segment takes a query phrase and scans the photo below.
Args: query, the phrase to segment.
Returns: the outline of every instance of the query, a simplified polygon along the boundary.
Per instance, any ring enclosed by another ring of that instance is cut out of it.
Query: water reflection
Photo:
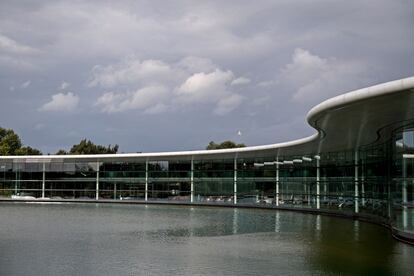
[[[235,208],[233,210],[233,234],[237,234],[238,232],[238,210],[239,209]]]
[[[60,205],[0,204],[0,222],[0,275],[74,275],[195,275],[261,275],[336,274],[385,274],[414,275],[412,261],[414,257],[414,247],[393,240],[387,229],[367,223],[323,216],[271,210],[167,206],[99,205],[64,204]]]
[[[318,241],[320,241],[321,237],[321,215],[316,215],[316,220],[315,231],[316,229],[315,234],[315,239]]]
[[[358,242],[359,240],[359,233],[360,231],[359,222],[358,220],[354,220],[354,229],[353,233],[354,241]]]
[[[275,214],[275,232],[278,233],[280,232],[280,211],[276,211]]]

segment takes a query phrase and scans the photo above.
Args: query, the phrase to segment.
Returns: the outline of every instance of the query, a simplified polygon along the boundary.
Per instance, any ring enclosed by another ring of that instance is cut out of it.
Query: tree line
[[[0,156],[15,155],[42,155],[42,152],[38,149],[23,145],[20,138],[18,134],[11,129],[7,129],[0,127]],[[79,143],[74,145],[67,152],[64,148],[59,150],[54,154],[61,155],[72,155],[95,154],[117,154],[119,146],[117,144],[113,146],[109,145],[109,146],[96,145],[91,141],[87,139],[82,139]]]
[[[232,141],[228,140],[221,143],[216,143],[213,141],[210,142],[206,148],[208,150],[226,149],[233,148],[237,148],[246,147],[246,145],[242,143],[238,144]]]
[[[42,153],[40,150],[33,148],[29,146],[24,146],[21,141],[20,137],[11,129],[7,129],[3,128],[0,127],[0,155],[41,155]]]
[[[42,155],[42,152],[38,149],[22,144],[21,140],[18,134],[11,129],[7,129],[0,127],[0,156],[15,155]],[[59,155],[73,155],[96,154],[116,154],[119,148],[118,144],[105,146],[101,145],[98,145],[87,139],[82,139],[79,143],[74,145],[68,150],[60,149],[54,154]],[[210,150],[245,147],[245,144],[238,144],[232,141],[227,140],[221,143],[216,143],[212,141],[207,145],[206,149]]]

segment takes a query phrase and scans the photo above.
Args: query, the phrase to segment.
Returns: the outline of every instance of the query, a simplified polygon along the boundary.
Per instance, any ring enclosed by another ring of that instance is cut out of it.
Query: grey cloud
[[[354,89],[382,82],[413,75],[414,2],[405,0],[331,1],[327,0],[271,1],[128,1],[41,1],[1,1],[0,6],[0,112],[2,126],[16,128],[25,139],[25,143],[39,147],[48,152],[73,144],[80,138],[87,137],[104,144],[119,143],[122,151],[176,150],[202,148],[211,140],[237,139],[250,145],[275,142],[305,136],[313,131],[306,124],[304,117],[310,107],[321,100]],[[53,96],[68,95],[68,87],[63,87],[63,79],[78,100],[72,112],[39,112],[39,107],[54,101]],[[194,76],[214,76],[216,70],[231,76],[205,88],[182,94],[183,85]],[[165,91],[145,94],[141,90],[164,86]],[[22,93],[19,85],[32,80]],[[67,129],[73,130],[72,136],[65,135]],[[240,129],[244,136],[233,136]],[[107,129],[117,129],[108,135]]]
[[[218,68],[208,59],[191,56],[171,64],[158,60],[145,60],[141,61],[132,57],[125,61],[105,66],[94,66],[89,86],[104,89],[117,87],[118,92],[107,92],[98,98],[94,105],[98,107],[103,111],[108,113],[121,112],[133,109],[143,111],[147,114],[157,114],[170,110],[174,110],[196,104],[214,104],[213,113],[220,115],[226,114],[239,106],[245,98],[230,89],[232,85],[240,85],[250,83],[249,79],[241,77],[237,79],[230,70],[224,71]],[[128,90],[122,92],[122,87]],[[131,88],[136,90],[131,93]]]
[[[33,54],[38,52],[37,50],[31,47],[21,44],[10,38],[0,33],[0,51],[2,52],[6,52],[14,54]]]

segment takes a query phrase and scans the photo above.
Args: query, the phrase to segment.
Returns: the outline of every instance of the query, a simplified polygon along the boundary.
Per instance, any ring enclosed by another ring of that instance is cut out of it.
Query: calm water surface
[[[282,211],[222,208],[99,204],[54,204],[0,203],[0,275],[330,275],[343,274],[378,275],[414,275],[414,247],[394,240],[386,228],[366,223],[343,219]]]

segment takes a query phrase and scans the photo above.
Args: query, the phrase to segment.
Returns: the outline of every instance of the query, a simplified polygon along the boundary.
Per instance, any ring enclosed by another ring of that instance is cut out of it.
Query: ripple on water
[[[340,274],[413,275],[414,247],[393,240],[387,229],[371,224],[344,219],[289,212],[270,210],[143,205],[89,204],[71,204],[51,205],[2,203],[0,215],[0,275],[217,275],[319,275]]]

